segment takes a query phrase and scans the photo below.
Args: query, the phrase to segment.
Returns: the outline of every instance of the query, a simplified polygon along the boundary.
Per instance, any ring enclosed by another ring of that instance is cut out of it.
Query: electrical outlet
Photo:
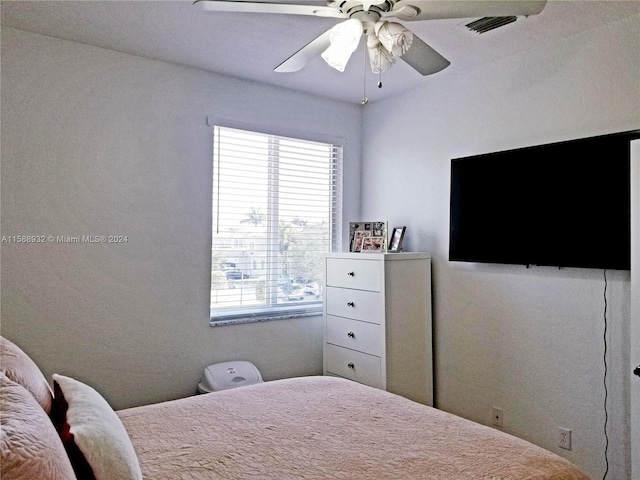
[[[572,433],[571,429],[564,428],[559,426],[558,435],[558,446],[564,449],[571,450],[571,433]]]
[[[493,407],[493,418],[492,422],[494,426],[501,427],[503,427],[503,408]]]

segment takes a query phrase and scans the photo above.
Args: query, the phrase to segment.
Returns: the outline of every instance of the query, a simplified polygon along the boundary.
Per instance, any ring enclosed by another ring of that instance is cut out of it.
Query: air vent
[[[473,21],[465,26],[470,30],[479,33],[484,33],[495,29],[516,21],[517,17],[515,16],[507,16],[505,17],[486,17]]]

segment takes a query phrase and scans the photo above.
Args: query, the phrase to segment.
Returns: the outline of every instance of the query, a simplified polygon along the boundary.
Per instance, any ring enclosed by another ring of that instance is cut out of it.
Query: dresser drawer
[[[381,291],[381,262],[372,260],[347,259],[327,258],[327,265],[326,276],[327,286],[331,286],[360,289],[362,290]]]
[[[381,388],[381,361],[380,357],[359,352],[329,344],[325,344],[326,365],[327,373],[331,373],[346,378],[377,388]]]
[[[379,324],[383,315],[382,297],[380,293],[374,292],[332,287],[327,287],[325,292],[326,308],[326,314],[370,322]]]
[[[382,355],[383,344],[382,329],[381,325],[343,318],[326,315],[326,341],[329,343],[374,355]]]

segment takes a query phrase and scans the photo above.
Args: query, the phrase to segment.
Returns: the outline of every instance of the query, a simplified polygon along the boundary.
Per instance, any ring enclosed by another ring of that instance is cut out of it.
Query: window
[[[340,222],[342,146],[215,126],[214,131],[213,177],[211,298],[210,307],[212,324],[228,323],[321,314],[322,309],[322,279],[325,253],[336,249]]]

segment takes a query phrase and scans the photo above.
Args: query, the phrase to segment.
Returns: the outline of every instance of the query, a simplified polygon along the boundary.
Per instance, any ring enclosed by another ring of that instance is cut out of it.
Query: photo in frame
[[[350,237],[349,252],[360,252],[364,251],[373,252],[382,252],[386,251],[387,226],[387,222],[381,221],[365,221],[361,222],[350,222]],[[372,237],[381,237],[383,242],[369,240],[367,243],[367,250],[363,250],[363,244],[365,239]],[[379,249],[372,248],[377,245],[381,244]]]
[[[361,249],[361,252],[382,252],[384,244],[384,237],[367,236],[363,238]]]
[[[392,253],[397,253],[401,251],[402,247],[403,239],[405,234],[406,228],[405,226],[401,227],[394,227],[390,237],[388,251]]]

